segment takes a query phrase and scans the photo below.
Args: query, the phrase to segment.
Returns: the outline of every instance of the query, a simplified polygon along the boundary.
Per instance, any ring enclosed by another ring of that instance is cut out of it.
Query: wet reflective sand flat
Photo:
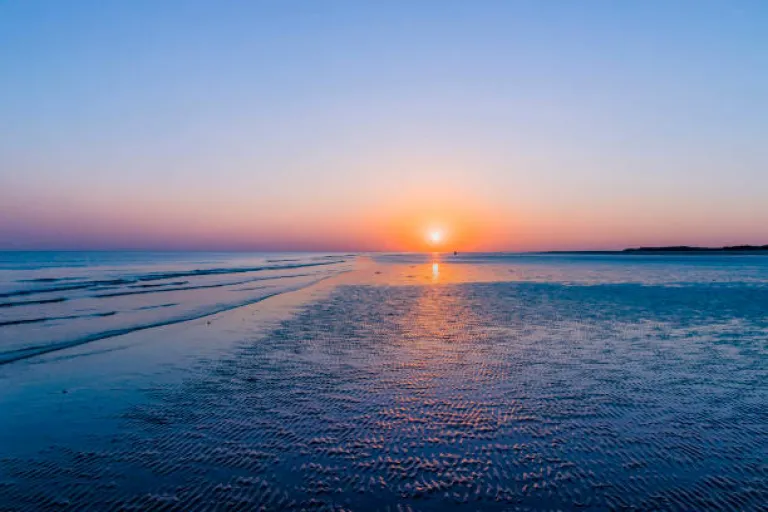
[[[435,255],[361,258],[354,270],[325,281],[322,293],[308,299],[257,335],[250,324],[262,318],[246,308],[196,330],[203,339],[230,336],[239,341],[190,362],[162,382],[153,377],[116,407],[92,407],[113,395],[103,376],[89,382],[89,407],[61,412],[62,429],[79,417],[79,427],[64,438],[51,438],[43,426],[38,434],[15,433],[31,450],[11,446],[12,435],[0,436],[0,510],[564,510],[764,510],[768,492],[768,258],[551,258],[454,258]],[[182,346],[192,327],[170,326],[161,332],[145,331],[152,347],[171,337]],[[30,399],[41,415],[56,423],[57,399]],[[0,384],[33,387],[9,366]],[[29,361],[30,373],[63,363]],[[95,354],[70,367],[73,371],[103,357]],[[4,412],[10,414],[8,393],[6,386]],[[145,381],[133,369],[132,383]],[[144,359],[151,359],[155,349],[146,349]]]

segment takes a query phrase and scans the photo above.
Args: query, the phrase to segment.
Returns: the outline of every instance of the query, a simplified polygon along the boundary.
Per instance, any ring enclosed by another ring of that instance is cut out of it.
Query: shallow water
[[[103,252],[0,252],[0,364],[59,350],[134,331],[202,317],[255,302],[269,296],[300,288],[344,270],[349,257],[342,255],[287,253],[261,254]]]
[[[85,430],[67,440],[40,446],[37,455],[5,457],[0,468],[0,509],[135,509],[200,510],[218,508],[393,510],[539,510],[562,509],[762,510],[768,499],[768,257],[574,257],[388,256],[358,262],[356,270],[330,279],[329,296],[306,303],[296,313],[255,338],[234,330],[243,342],[196,361],[182,379],[153,385],[108,413],[110,424],[87,429],[89,415],[82,413]],[[25,378],[12,374],[18,365],[34,365],[35,358],[6,365],[6,382],[22,386]],[[233,324],[219,329],[214,328],[197,335],[217,338],[232,334]],[[168,327],[156,342],[180,334],[182,325]],[[93,392],[89,400],[109,400],[110,392]],[[62,365],[54,359],[37,367]]]

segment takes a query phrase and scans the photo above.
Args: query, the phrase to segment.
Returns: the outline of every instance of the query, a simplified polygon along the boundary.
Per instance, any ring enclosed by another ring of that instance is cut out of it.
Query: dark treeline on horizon
[[[632,248],[625,249],[621,252],[629,253],[636,252],[737,252],[760,251],[768,251],[768,245],[757,246],[751,245],[738,245],[736,246],[727,246],[716,248],[707,247],[685,246],[646,247]]]
[[[711,247],[683,246],[668,246],[627,248],[622,250],[611,250],[557,251],[546,251],[542,254],[643,254],[666,253],[743,253],[768,252],[768,245],[739,245],[735,246]]]

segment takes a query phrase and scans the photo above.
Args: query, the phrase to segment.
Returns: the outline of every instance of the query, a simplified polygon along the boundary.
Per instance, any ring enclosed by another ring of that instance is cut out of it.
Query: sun
[[[429,241],[434,244],[438,244],[442,241],[443,237],[442,233],[436,230],[429,233]]]

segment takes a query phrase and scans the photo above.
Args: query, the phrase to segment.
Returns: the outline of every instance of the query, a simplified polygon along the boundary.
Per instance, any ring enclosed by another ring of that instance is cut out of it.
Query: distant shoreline
[[[598,255],[603,254],[607,255],[624,254],[706,254],[768,254],[768,245],[757,246],[749,245],[740,245],[736,246],[712,247],[680,246],[645,247],[629,248],[613,251],[607,250],[599,251],[601,250],[593,251],[588,250],[582,251],[545,251],[540,254],[593,254]]]

